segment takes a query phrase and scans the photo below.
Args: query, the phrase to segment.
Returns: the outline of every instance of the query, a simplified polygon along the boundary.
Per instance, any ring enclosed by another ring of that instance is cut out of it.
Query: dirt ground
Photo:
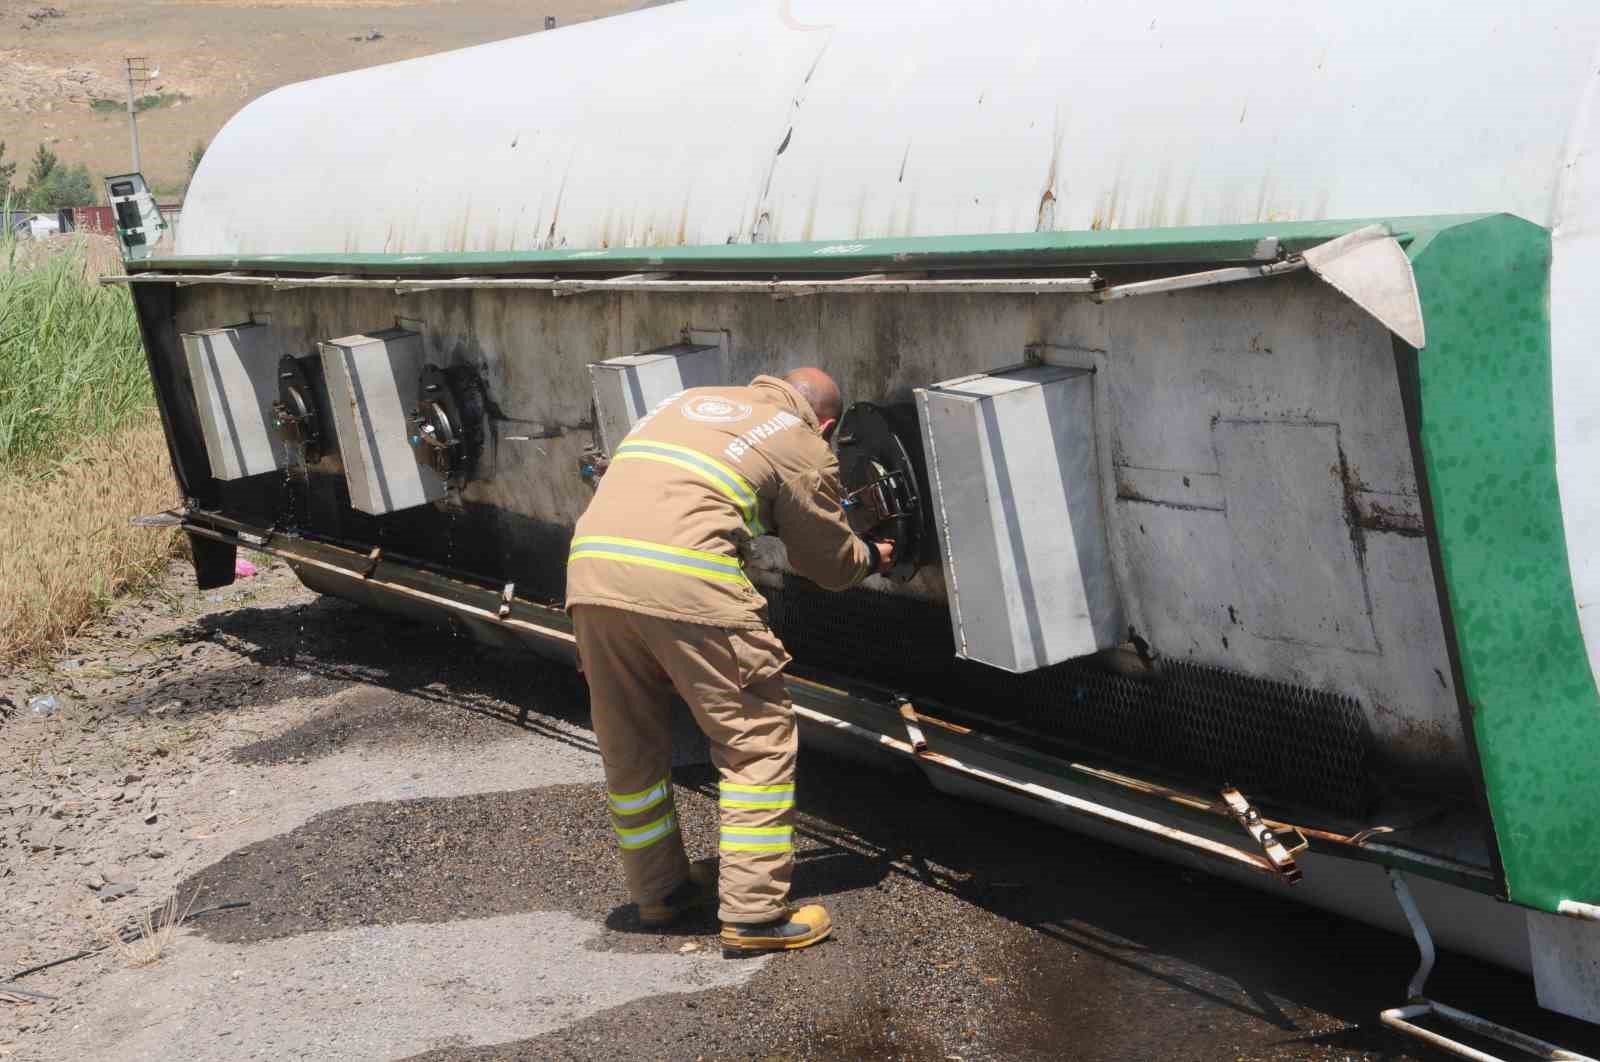
[[[796,897],[827,903],[838,925],[837,939],[802,953],[755,960],[723,960],[708,917],[665,933],[643,933],[621,897],[583,685],[570,670],[532,658],[504,656],[304,590],[282,565],[265,564],[259,575],[203,595],[177,565],[155,595],[125,604],[49,666],[0,679],[0,976],[95,947],[176,892],[193,914],[156,964],[136,968],[111,948],[0,985],[52,998],[0,993],[0,1057],[23,1059],[658,1059],[1423,1059],[1376,1022],[1378,1010],[1399,1003],[1415,960],[1409,942],[1005,814],[936,795],[919,777],[805,752]],[[1436,995],[1579,1047],[1594,1046],[1593,1029],[1536,1011],[1528,981],[1449,955],[1430,986]],[[716,790],[698,734],[680,726],[674,781],[692,855],[711,855]],[[37,712],[29,701],[50,694],[55,710]]]
[[[95,177],[127,172],[132,162],[126,111],[92,107],[94,100],[126,100],[125,57],[142,56],[157,75],[143,93],[166,97],[163,105],[139,114],[143,171],[160,193],[179,188],[187,177],[188,154],[196,142],[209,142],[224,122],[252,99],[285,84],[543,30],[546,15],[565,25],[649,6],[650,0],[287,0],[5,0],[0,3],[0,140],[7,144],[6,160],[20,162],[15,183],[22,184],[35,146],[44,141],[68,164],[84,162]]]

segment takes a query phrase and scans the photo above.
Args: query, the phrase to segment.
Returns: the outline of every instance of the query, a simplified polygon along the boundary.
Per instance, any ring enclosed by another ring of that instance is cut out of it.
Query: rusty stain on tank
[[[1064,141],[1064,130],[1058,105],[1054,112],[1052,136],[1051,154],[1044,185],[1038,206],[1035,227],[1035,231],[1052,231],[1054,227],[1061,154]]]
[[[1047,188],[1041,197],[1039,204],[1035,231],[1044,232],[1053,230],[1055,222],[1055,209],[1056,197],[1051,189]]]

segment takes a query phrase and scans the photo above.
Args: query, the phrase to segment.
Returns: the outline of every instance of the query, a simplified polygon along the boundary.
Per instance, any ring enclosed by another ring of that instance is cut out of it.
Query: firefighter
[[[893,543],[863,538],[852,532],[842,509],[837,463],[827,443],[841,413],[840,391],[827,373],[808,367],[782,377],[759,376],[747,387],[694,388],[672,396],[642,418],[615,451],[590,505],[576,526],[569,559],[567,602],[591,696],[593,725],[603,757],[609,801],[627,887],[644,926],[665,926],[710,897],[711,876],[686,858],[674,806],[669,733],[670,696],[677,691],[706,735],[720,777],[719,910],[725,954],[804,948],[827,937],[833,928],[824,907],[787,903],[792,876],[796,724],[782,675],[790,657],[766,623],[764,599],[744,572],[741,548],[765,533],[781,539],[791,568],[827,589],[846,590],[893,563]]]

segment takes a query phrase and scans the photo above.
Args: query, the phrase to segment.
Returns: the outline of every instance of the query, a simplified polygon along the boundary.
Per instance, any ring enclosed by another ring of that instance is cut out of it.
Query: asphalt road
[[[802,753],[797,899],[827,903],[838,926],[835,940],[804,952],[753,960],[723,960],[709,916],[665,933],[641,932],[621,893],[582,683],[554,664],[501,654],[297,590],[282,571],[260,601],[212,603],[163,639],[177,661],[146,686],[105,695],[96,741],[115,744],[119,719],[144,720],[152,705],[168,705],[161,726],[185,726],[212,754],[160,795],[165,815],[242,823],[231,836],[208,827],[165,841],[174,851],[151,868],[183,866],[181,895],[250,905],[198,919],[158,965],[134,970],[110,961],[26,983],[69,998],[22,1029],[19,1058],[783,1059],[1418,1059],[1438,1057],[1398,1039],[1376,1021],[1379,1010],[1400,1003],[1416,959],[1411,942],[931,790],[918,774]],[[1594,1028],[1539,1012],[1527,980],[1448,954],[1430,986],[1433,995],[1579,1047],[1597,1047]],[[714,854],[715,780],[691,727],[683,726],[673,779],[692,856]]]

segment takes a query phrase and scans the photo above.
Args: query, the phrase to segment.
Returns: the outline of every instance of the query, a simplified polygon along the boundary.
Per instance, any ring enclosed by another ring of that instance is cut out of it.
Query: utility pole
[[[145,57],[126,57],[125,62],[127,81],[127,109],[132,152],[132,172],[142,172],[140,149],[136,118],[138,91],[148,84],[152,76]]]

